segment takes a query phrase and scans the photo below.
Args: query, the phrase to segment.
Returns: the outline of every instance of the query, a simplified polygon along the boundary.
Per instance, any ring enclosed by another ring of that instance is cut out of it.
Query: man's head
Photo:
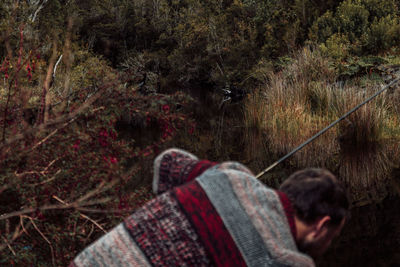
[[[349,213],[349,204],[346,192],[342,185],[331,172],[323,169],[306,169],[293,173],[280,187],[280,191],[284,192],[291,201],[295,211],[295,220],[297,231],[296,241],[300,250],[314,257],[319,256],[325,252],[334,238],[339,235]]]

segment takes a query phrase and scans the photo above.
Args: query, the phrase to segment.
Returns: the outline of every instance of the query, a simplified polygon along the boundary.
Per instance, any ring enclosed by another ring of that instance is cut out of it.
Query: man
[[[279,191],[272,190],[259,182],[247,168],[237,162],[226,162],[218,164],[203,160],[199,160],[191,154],[178,149],[169,149],[157,157],[154,164],[153,191],[160,196],[150,201],[115,228],[83,251],[76,257],[71,266],[254,266],[315,266],[312,258],[321,255],[329,246],[333,238],[339,234],[348,214],[348,202],[344,189],[330,172],[320,169],[308,169],[294,173],[283,183]]]

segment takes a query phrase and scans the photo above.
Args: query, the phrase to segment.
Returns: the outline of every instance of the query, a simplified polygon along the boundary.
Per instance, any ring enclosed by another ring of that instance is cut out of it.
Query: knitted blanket
[[[199,160],[193,155],[178,149],[170,149],[158,156],[154,163],[154,171],[153,190],[158,196],[143,206],[119,225],[81,252],[69,266],[219,266],[315,266],[312,259],[298,251],[294,240],[295,230],[292,207],[285,194],[275,191],[261,184],[245,166],[235,162],[226,162],[219,164]]]

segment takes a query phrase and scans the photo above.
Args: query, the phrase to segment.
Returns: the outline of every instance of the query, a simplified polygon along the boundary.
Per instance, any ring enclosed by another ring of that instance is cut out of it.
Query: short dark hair
[[[282,184],[279,189],[281,191],[286,194],[291,201],[297,217],[301,220],[307,223],[312,223],[320,217],[327,215],[331,217],[331,223],[334,225],[339,225],[343,219],[349,216],[349,202],[345,188],[343,186],[332,173],[325,169],[311,168],[298,171],[289,176]]]

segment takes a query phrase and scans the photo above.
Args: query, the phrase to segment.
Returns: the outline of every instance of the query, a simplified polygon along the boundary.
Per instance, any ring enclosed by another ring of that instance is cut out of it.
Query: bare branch
[[[103,180],[99,187],[89,192],[85,195],[77,200],[78,203],[85,201],[90,198],[107,190],[113,187],[117,182],[116,178],[115,180],[114,180],[106,185],[107,186],[104,186],[105,182]]]
[[[60,63],[63,56],[62,54],[57,61],[54,67],[53,72],[53,79],[55,79],[56,75],[57,68],[59,64]]]
[[[31,174],[35,174],[45,176],[47,172],[47,171],[56,161],[60,159],[61,158],[58,158],[53,160],[41,171],[29,171],[21,173],[17,173],[17,171],[14,172],[15,176],[19,177],[23,177],[23,176]],[[42,184],[40,183],[36,184],[34,185],[37,185]],[[58,172],[55,174],[56,175]]]
[[[87,215],[80,213],[81,216],[86,219],[90,221],[105,233],[107,233],[107,232],[106,229],[105,231],[103,227],[94,220],[87,216]]]
[[[55,267],[55,263],[54,250],[52,246],[52,244],[43,233],[42,233],[33,220],[33,218],[26,216],[26,218],[28,218],[31,222],[34,227],[37,231],[42,237],[49,245],[51,250],[52,258],[53,267],[54,265]]]
[[[35,223],[32,217],[26,216],[24,216],[24,217],[29,219],[34,227],[37,231],[48,244],[51,245],[51,243],[47,238],[40,230]]]
[[[9,145],[15,142],[24,138],[28,135],[33,133],[42,131],[47,128],[67,121],[77,116],[94,103],[100,96],[104,96],[105,89],[109,88],[117,83],[119,77],[113,81],[109,83],[102,86],[93,96],[88,99],[78,108],[72,112],[68,114],[61,116],[57,117],[56,119],[50,120],[46,123],[41,124],[31,128],[27,130],[22,133],[14,135],[15,136],[4,141],[2,145],[0,145],[0,151]],[[94,109],[95,112],[100,109]]]
[[[51,137],[56,134],[59,130],[65,127],[69,124],[73,122],[76,118],[74,118],[69,121],[65,123],[60,127],[56,129],[51,133],[35,145],[28,151],[32,151],[45,142]]]
[[[106,232],[102,226],[94,220],[92,219],[86,215],[80,212],[79,212],[81,217],[82,217],[90,221],[105,233],[106,233]],[[63,204],[69,204],[67,203],[56,196],[54,196],[52,197]]]
[[[58,210],[69,209],[77,209],[81,207],[91,206],[95,205],[104,204],[110,201],[111,201],[111,197],[105,197],[98,199],[94,200],[85,202],[81,202],[78,200],[68,204],[62,205],[45,205],[41,207],[35,208],[27,208],[23,210],[19,211],[15,211],[1,215],[0,216],[0,221],[8,219],[14,217],[35,212],[36,211]],[[98,192],[102,192],[106,190],[102,190]]]
[[[32,187],[45,184],[50,182],[54,180],[56,178],[57,174],[59,174],[61,171],[61,169],[59,170],[50,178],[44,181],[37,183],[31,185]]]
[[[32,22],[35,22],[35,20],[37,16],[40,11],[44,6],[48,0],[44,0],[36,10],[29,18],[30,18]],[[36,4],[39,2],[39,1],[35,2],[33,3]]]
[[[127,212],[125,211],[124,211],[116,209],[95,209],[89,208],[80,207],[76,208],[76,210],[84,212],[93,213],[102,213],[107,214],[111,213],[116,214],[121,214]],[[129,210],[128,212],[130,212]]]
[[[13,254],[15,257],[16,255],[16,254],[12,247],[11,246],[11,245],[5,237],[1,235],[1,236],[5,242],[7,246]],[[0,252],[2,250],[0,246]]]
[[[1,251],[7,247],[9,247],[12,252],[11,245],[12,243],[24,233],[28,234],[29,235],[25,228],[23,224],[23,219],[21,215],[20,217],[20,225],[16,228],[12,237],[11,240],[7,240],[7,239],[3,237],[6,243],[6,245],[0,245],[0,251]],[[30,221],[26,227],[26,228],[30,227],[31,224]],[[22,229],[22,231],[20,231],[20,226]],[[15,255],[14,252],[13,254]]]
[[[76,201],[68,204],[63,205],[57,204],[59,205],[53,204],[55,205],[46,205],[36,208],[27,208],[19,211],[15,211],[13,212],[0,215],[0,221],[8,219],[14,217],[23,215],[30,214],[37,211],[60,210],[67,209],[77,209],[81,207],[91,206],[95,205],[104,204],[112,200],[112,198],[110,197],[106,197],[102,198],[91,201],[81,203]]]

